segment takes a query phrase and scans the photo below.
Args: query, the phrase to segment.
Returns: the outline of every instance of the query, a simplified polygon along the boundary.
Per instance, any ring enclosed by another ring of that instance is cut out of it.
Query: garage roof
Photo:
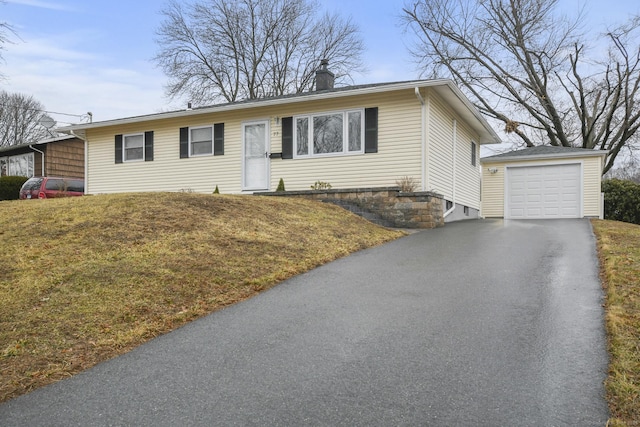
[[[575,147],[549,146],[541,145],[487,157],[481,158],[481,163],[494,162],[506,162],[515,160],[544,159],[571,158],[579,157],[602,156],[606,156],[609,152],[605,150],[594,150]]]

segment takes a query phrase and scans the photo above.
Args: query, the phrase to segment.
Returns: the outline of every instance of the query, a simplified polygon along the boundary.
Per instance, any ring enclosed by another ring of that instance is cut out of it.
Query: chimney
[[[334,88],[334,84],[335,76],[332,72],[328,70],[328,66],[329,62],[328,59],[322,59],[319,67],[316,72],[316,91],[328,90]]]

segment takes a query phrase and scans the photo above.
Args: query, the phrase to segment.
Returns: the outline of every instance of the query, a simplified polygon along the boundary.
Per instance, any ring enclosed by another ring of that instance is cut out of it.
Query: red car
[[[80,196],[84,196],[84,180],[79,178],[45,177],[33,177],[26,181],[21,188],[19,197],[21,200],[28,199],[45,199],[59,197]]]

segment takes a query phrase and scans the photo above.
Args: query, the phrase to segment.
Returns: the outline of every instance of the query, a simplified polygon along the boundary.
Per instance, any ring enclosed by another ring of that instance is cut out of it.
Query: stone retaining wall
[[[289,197],[302,197],[336,204],[345,208],[370,220],[390,227],[423,229],[444,226],[443,209],[443,199],[441,195],[431,192],[401,192],[398,187],[385,187],[383,188],[368,188],[292,191],[261,193],[255,193],[256,195]]]

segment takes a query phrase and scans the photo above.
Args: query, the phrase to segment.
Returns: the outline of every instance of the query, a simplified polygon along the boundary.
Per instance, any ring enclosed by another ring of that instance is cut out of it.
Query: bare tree
[[[42,117],[44,108],[42,104],[36,100],[31,96],[16,93],[12,94],[5,91],[0,91],[0,147],[28,143],[32,143],[48,137],[52,136],[44,126],[40,125],[39,121]]]
[[[467,92],[479,110],[489,117],[504,124],[506,132],[516,135],[527,146],[546,144],[558,146],[576,146],[590,149],[609,150],[604,174],[612,167],[619,152],[625,145],[637,142],[640,111],[637,100],[640,81],[640,21],[638,17],[601,35],[588,37],[581,32],[582,11],[571,19],[558,13],[558,0],[421,0],[405,7],[403,15],[409,28],[418,35],[419,41],[412,52],[430,76],[450,77]]]
[[[16,34],[14,28],[10,24],[3,20],[0,24],[0,62],[4,61],[3,60],[2,52],[1,52],[4,48],[5,44],[11,42],[10,37],[11,34]],[[4,79],[5,75],[0,71],[0,79]],[[7,3],[4,0],[0,0],[0,5]]]
[[[338,83],[364,68],[360,59],[364,48],[356,26],[349,20],[331,14],[318,15],[317,3],[307,0],[197,0],[191,4],[171,0],[162,12],[165,19],[157,31],[159,51],[154,59],[170,79],[166,89],[169,97],[186,96],[194,103],[205,103],[220,99],[232,101],[303,92],[312,88],[314,73],[321,59],[329,59]]]

